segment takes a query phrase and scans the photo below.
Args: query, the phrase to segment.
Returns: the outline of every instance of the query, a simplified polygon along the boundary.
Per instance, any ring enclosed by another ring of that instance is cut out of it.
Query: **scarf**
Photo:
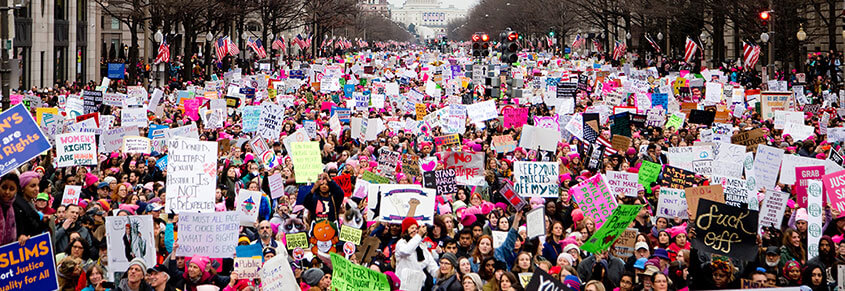
[[[15,219],[15,214],[12,205],[17,195],[10,200],[9,202],[0,201],[0,211],[2,211],[0,218],[0,239],[0,245],[5,245],[5,244],[13,242],[17,240],[16,224]]]

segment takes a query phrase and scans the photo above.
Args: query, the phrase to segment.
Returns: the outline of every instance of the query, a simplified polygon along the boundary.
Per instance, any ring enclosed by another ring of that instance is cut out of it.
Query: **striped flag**
[[[295,44],[299,46],[301,48],[299,49],[304,49],[305,46],[305,42],[300,34],[297,34],[296,38],[293,40]]]
[[[229,55],[233,56],[237,56],[240,52],[240,51],[237,45],[227,36],[226,39],[227,44],[228,48]]]
[[[754,68],[754,67],[759,59],[760,53],[761,53],[761,49],[759,45],[755,45],[744,42],[743,47],[744,54],[743,55],[743,64],[747,67]]]
[[[553,48],[553,38],[549,36],[547,36],[547,47],[551,48],[552,46]]]
[[[305,47],[307,48],[311,47],[313,37],[309,32],[309,35],[307,39],[305,41]]]
[[[593,39],[592,42],[595,49],[599,52],[603,52],[604,51],[602,46],[600,42],[596,39]]]
[[[170,62],[170,51],[169,46],[166,42],[166,40],[163,40],[159,47],[157,56],[155,60],[156,65],[157,64],[163,62],[168,63],[166,62]]]
[[[691,38],[687,37],[685,47],[685,53],[684,58],[685,62],[690,63],[691,63],[693,59],[698,48],[698,46]]]
[[[247,43],[249,47],[251,47],[256,54],[259,59],[263,59],[267,57],[267,55],[266,51],[261,42],[261,40],[256,38],[255,40],[248,41]]]
[[[604,156],[610,156],[618,153],[618,150],[617,150],[612,147],[612,143],[602,136],[599,136],[596,140],[597,143],[601,144],[604,148]]]
[[[284,50],[286,46],[285,45],[285,41],[283,37],[281,36],[279,37],[274,39],[271,46],[273,49],[280,50]]]
[[[657,53],[661,53],[661,50],[659,45],[654,40],[650,35],[651,34],[646,33],[645,36],[644,36],[649,43],[657,52]]]
[[[625,54],[627,49],[626,45],[621,42],[617,41],[615,42],[615,46],[612,57],[614,60],[618,60],[621,56]]]
[[[580,34],[576,34],[574,41],[573,40],[572,48],[575,49],[579,47],[585,43],[585,39]]]
[[[215,43],[215,49],[217,57],[219,61],[222,61],[224,57],[228,54],[228,44],[226,38],[227,37],[220,37]]]

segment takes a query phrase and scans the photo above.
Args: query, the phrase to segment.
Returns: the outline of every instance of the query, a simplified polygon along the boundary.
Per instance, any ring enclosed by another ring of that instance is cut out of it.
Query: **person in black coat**
[[[337,222],[342,208],[341,204],[343,201],[344,195],[343,191],[327,174],[323,173],[314,184],[312,190],[303,198],[303,206],[309,210],[309,217],[308,221],[314,221],[319,218],[326,219],[333,222]]]
[[[48,230],[48,225],[34,207],[34,201],[38,193],[38,185],[40,181],[40,174],[33,171],[29,171],[20,175],[20,189],[13,204],[15,215],[16,227],[18,236],[22,235],[33,236],[41,234]]]

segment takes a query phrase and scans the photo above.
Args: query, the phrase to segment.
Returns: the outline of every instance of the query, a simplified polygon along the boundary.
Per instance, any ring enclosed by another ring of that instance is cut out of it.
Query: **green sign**
[[[588,252],[595,254],[606,250],[616,241],[620,234],[624,233],[631,222],[635,219],[643,205],[626,205],[620,204],[613,211],[611,215],[601,226],[580,248]]]
[[[386,275],[353,263],[339,255],[335,253],[331,253],[331,261],[333,269],[331,286],[330,290],[339,291],[356,291],[360,290],[375,291],[391,291]]]
[[[667,122],[665,126],[667,128],[672,128],[676,131],[682,127],[684,122],[684,121],[681,116],[679,116],[675,114],[671,114],[669,117]]]
[[[643,161],[639,169],[638,176],[638,183],[642,185],[645,188],[646,192],[650,192],[651,188],[650,184],[657,181],[658,176],[662,168],[660,164],[655,163],[647,161]]]
[[[361,176],[361,180],[362,179],[371,183],[376,184],[389,184],[390,180],[389,179],[382,176],[376,174],[370,171],[364,171]]]
[[[312,142],[292,142],[292,157],[296,179],[296,183],[312,183],[317,181],[319,174],[323,173],[323,166],[318,142]]]

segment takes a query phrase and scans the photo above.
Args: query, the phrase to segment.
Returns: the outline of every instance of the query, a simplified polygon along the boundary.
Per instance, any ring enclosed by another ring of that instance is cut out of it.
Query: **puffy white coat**
[[[396,265],[396,274],[401,282],[400,290],[417,291],[421,290],[425,282],[426,277],[423,271],[424,267],[428,269],[429,274],[436,274],[439,268],[437,260],[431,252],[427,248],[422,248],[424,257],[424,261],[418,261],[417,258],[416,248],[420,245],[422,239],[418,233],[408,241],[401,239],[397,242],[395,253]]]

